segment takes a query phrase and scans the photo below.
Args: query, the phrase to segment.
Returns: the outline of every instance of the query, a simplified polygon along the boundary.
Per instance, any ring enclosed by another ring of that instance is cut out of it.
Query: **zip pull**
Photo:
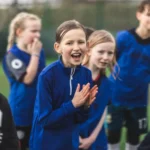
[[[70,95],[72,95],[72,81],[71,80],[73,80],[73,76],[75,72],[75,68],[71,68],[70,80]]]

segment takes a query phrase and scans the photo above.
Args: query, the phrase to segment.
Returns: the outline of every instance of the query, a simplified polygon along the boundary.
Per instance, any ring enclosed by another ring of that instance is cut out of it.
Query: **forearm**
[[[26,74],[23,79],[23,82],[26,84],[30,84],[34,79],[37,73],[39,61],[39,57],[35,55],[31,55],[30,61],[28,66],[26,70]]]
[[[98,135],[101,130],[102,126],[103,126],[106,114],[107,110],[106,112],[106,107],[104,111],[104,112],[99,122],[96,127],[91,134],[89,138],[93,139],[95,141]]]
[[[73,106],[71,102],[66,102],[68,103],[64,103],[61,107],[54,110],[53,110],[46,115],[42,115],[46,113],[45,112],[41,113],[39,117],[39,121],[40,121],[43,127],[51,128],[55,127],[54,128],[60,127],[62,123],[64,123],[65,120],[64,120],[67,116],[72,114],[76,112],[76,108]]]

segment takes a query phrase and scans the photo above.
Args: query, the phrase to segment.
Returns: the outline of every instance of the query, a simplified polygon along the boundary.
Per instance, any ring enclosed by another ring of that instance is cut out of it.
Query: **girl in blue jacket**
[[[51,64],[43,70],[39,77],[37,91],[37,95],[35,103],[34,115],[33,126],[31,134],[30,143],[30,149],[33,150],[78,150],[79,142],[79,135],[80,123],[84,121],[88,118],[89,107],[94,100],[97,92],[97,86],[95,86],[90,90],[90,86],[92,82],[91,71],[81,65],[82,60],[87,49],[86,44],[86,36],[84,27],[78,22],[74,20],[64,21],[57,29],[56,34],[56,41],[54,45],[54,49],[61,55],[59,59],[55,62]]]
[[[81,149],[96,150],[107,150],[107,140],[104,128],[104,121],[106,113],[106,107],[111,97],[111,83],[106,76],[106,68],[109,68],[111,72],[114,65],[116,61],[115,54],[115,40],[113,36],[107,31],[103,30],[95,30],[90,36],[88,40],[89,48],[88,52],[84,60],[83,61],[83,65],[84,65],[91,70],[92,74],[93,84],[98,86],[99,87],[98,92],[96,99],[92,105],[91,113],[90,114],[90,118],[82,125],[80,135],[81,135],[80,140],[80,144],[79,148]]]
[[[36,94],[36,88],[38,76],[39,74],[45,66],[45,60],[42,48],[42,45],[40,41],[41,21],[39,17],[33,14],[22,12],[17,14],[10,24],[9,30],[7,52],[3,61],[3,68],[10,85],[9,102],[17,130],[17,134],[21,144],[21,150],[25,150],[28,146],[29,137],[32,123],[34,103]]]

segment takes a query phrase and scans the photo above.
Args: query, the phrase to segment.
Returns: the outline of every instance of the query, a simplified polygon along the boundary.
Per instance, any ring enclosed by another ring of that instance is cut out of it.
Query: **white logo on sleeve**
[[[16,69],[20,69],[23,65],[22,61],[18,59],[13,59],[15,60],[12,60],[11,64],[12,68]]]

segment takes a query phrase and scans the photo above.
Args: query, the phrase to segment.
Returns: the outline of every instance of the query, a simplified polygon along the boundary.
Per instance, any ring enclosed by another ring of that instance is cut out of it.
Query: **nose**
[[[109,56],[108,55],[107,53],[104,53],[103,58],[105,60],[107,60]]]
[[[75,50],[79,50],[80,48],[79,49],[79,44],[78,43],[74,43],[74,45],[73,49]]]
[[[38,38],[42,37],[41,36],[40,32],[36,32],[36,37]]]

